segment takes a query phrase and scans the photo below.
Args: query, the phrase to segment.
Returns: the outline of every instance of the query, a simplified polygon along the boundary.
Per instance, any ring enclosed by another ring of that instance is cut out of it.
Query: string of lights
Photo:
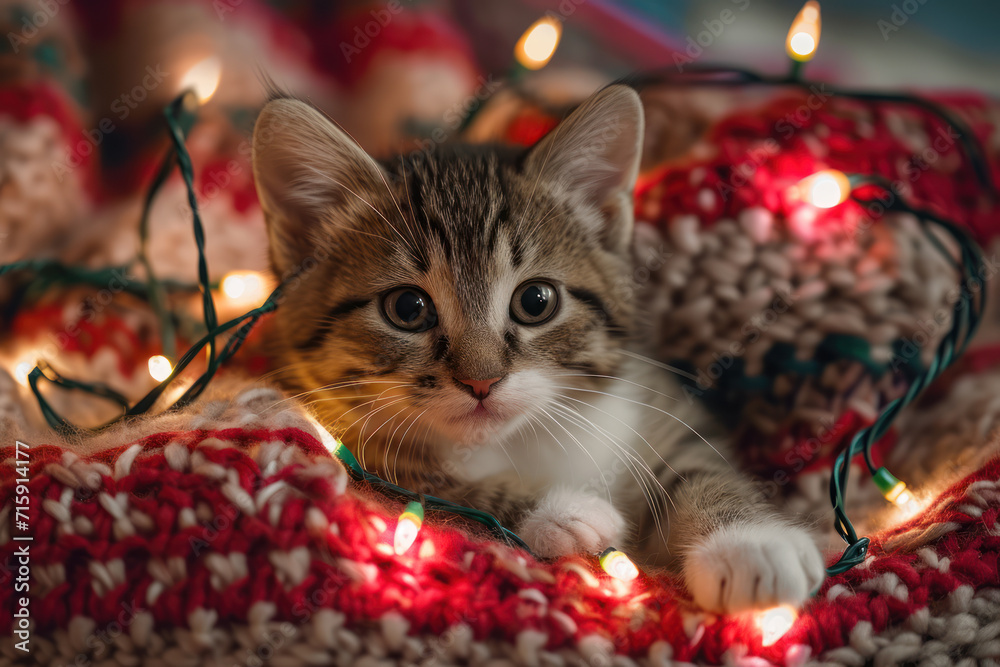
[[[834,527],[849,546],[840,559],[828,569],[828,574],[836,574],[847,570],[863,561],[869,544],[868,538],[859,538],[846,513],[846,491],[851,461],[861,453],[873,481],[888,501],[911,511],[917,506],[905,484],[884,467],[876,467],[872,457],[872,446],[886,434],[899,413],[910,404],[964,351],[978,328],[986,298],[987,284],[979,278],[984,262],[981,250],[965,229],[928,211],[909,206],[898,197],[874,199],[852,194],[853,199],[863,205],[888,201],[887,210],[913,215],[919,220],[929,240],[960,272],[960,291],[953,305],[951,327],[939,343],[930,364],[911,383],[904,395],[890,402],[873,423],[854,434],[847,448],[836,458],[830,484],[830,495],[835,515]],[[931,226],[943,231],[956,243],[959,255],[957,262],[932,231]],[[889,185],[876,178],[856,177],[854,190],[873,184],[889,192]]]

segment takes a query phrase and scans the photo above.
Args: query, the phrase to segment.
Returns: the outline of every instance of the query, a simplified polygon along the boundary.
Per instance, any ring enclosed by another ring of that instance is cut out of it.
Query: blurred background
[[[407,148],[407,141],[459,120],[460,127],[446,128],[449,136],[468,125],[469,95],[485,100],[518,70],[514,55],[520,37],[542,16],[553,16],[562,27],[558,47],[543,69],[519,78],[526,88],[535,85],[548,100],[574,99],[613,78],[656,67],[682,71],[692,65],[727,63],[778,75],[789,67],[783,46],[790,23],[803,4],[797,0],[711,0],[695,2],[647,0],[539,0],[462,2],[457,0],[363,0],[327,2],[316,0],[99,0],[1,0],[0,21],[7,37],[0,48],[0,80],[53,81],[84,112],[84,126],[106,115],[128,131],[109,133],[99,152],[102,165],[127,165],[152,135],[160,108],[178,92],[185,72],[206,58],[218,58],[222,66],[215,104],[246,130],[263,95],[262,74],[296,95],[307,96],[331,114],[373,152],[388,153]],[[808,77],[865,88],[1000,91],[1000,44],[994,35],[1000,23],[1000,4],[970,1],[901,0],[891,1],[840,0],[822,4],[822,43],[808,67]],[[165,75],[151,90],[129,95],[155,64]]]
[[[891,1],[839,0],[822,3],[823,45],[810,67],[814,74],[861,86],[975,88],[995,94],[1000,90],[1000,41],[995,38],[1000,21],[1000,4],[970,0],[943,2],[928,0]],[[751,67],[774,71],[784,67],[784,54],[779,47],[784,41],[790,19],[803,5],[796,0],[704,0],[686,2],[674,0],[599,0],[579,3],[579,10],[566,25],[566,44],[555,57],[553,64],[578,60],[619,72],[661,64],[672,64],[672,54],[688,47],[688,37],[695,38],[727,9],[737,17],[705,47],[700,60],[739,63]],[[515,3],[454,3],[462,24],[507,40],[514,39],[536,13],[558,8],[560,3],[536,1]],[[493,55],[483,48],[483,59],[500,58],[501,44],[493,43]],[[490,40],[475,40],[476,46],[487,47]],[[490,32],[485,26],[497,26]]]
[[[803,4],[798,0],[519,0],[360,0],[332,2],[313,0],[0,0],[0,163],[0,262],[42,255],[106,266],[130,261],[138,243],[135,221],[168,143],[162,109],[194,85],[202,96],[188,137],[210,239],[211,267],[220,274],[246,264],[258,270],[265,265],[263,232],[249,165],[249,135],[265,96],[265,80],[322,108],[378,158],[457,140],[532,143],[573,105],[610,80],[654,69],[673,77],[716,62],[778,78],[790,71],[785,39]],[[823,3],[804,78],[853,88],[956,96],[1000,94],[1000,41],[995,38],[1000,5],[966,0],[840,0]],[[764,99],[760,89],[662,90],[647,95],[646,169],[685,154],[713,123],[735,109],[744,110]],[[151,259],[169,276],[191,275],[194,264],[186,192],[176,176],[154,202],[150,228],[163,250]]]

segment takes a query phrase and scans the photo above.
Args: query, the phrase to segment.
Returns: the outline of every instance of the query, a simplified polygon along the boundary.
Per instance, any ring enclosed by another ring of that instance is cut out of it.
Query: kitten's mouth
[[[451,421],[458,423],[466,423],[470,420],[474,420],[478,422],[486,422],[501,421],[502,417],[496,410],[489,407],[482,401],[478,401],[475,407],[461,414],[451,417]]]

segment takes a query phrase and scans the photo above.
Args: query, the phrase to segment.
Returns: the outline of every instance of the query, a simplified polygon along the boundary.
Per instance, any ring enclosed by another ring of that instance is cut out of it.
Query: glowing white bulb
[[[630,581],[635,579],[639,575],[639,571],[626,554],[614,548],[608,548],[599,558],[599,562],[602,568],[611,576],[622,581]]]
[[[786,38],[786,52],[789,57],[800,62],[806,62],[814,56],[819,44],[821,31],[821,20],[819,3],[814,0],[809,0],[794,18]]]
[[[837,170],[824,170],[817,173],[800,181],[797,187],[801,199],[818,208],[833,208],[847,199],[851,191],[850,182],[846,175]]]
[[[923,508],[921,504],[906,487],[905,483],[901,482],[897,485],[901,487],[892,498],[886,497],[898,507],[902,512],[905,518],[910,518],[918,514]]]
[[[162,382],[168,378],[174,370],[169,359],[161,355],[155,355],[148,360],[148,369],[151,376],[156,382]]]
[[[549,61],[555,52],[561,39],[562,25],[560,21],[553,17],[543,17],[534,23],[521,37],[515,49],[515,56],[519,63],[526,68],[534,70],[544,67]]]
[[[910,491],[905,491],[896,499],[895,503],[901,514],[901,520],[908,520],[920,514],[925,508],[923,503],[911,495]]]
[[[807,56],[814,52],[816,48],[816,42],[814,37],[808,33],[802,32],[797,32],[789,40],[789,44],[792,50],[797,54],[801,56]]]
[[[205,103],[215,94],[221,77],[221,63],[218,58],[211,56],[201,61],[188,70],[181,81],[181,91],[192,90],[201,105]]]
[[[314,426],[322,444],[332,454],[336,456],[336,452],[343,445],[340,441],[330,434],[330,432],[316,419],[311,415],[306,415],[308,421]]]
[[[242,296],[246,289],[246,285],[244,279],[239,275],[232,274],[225,277],[221,284],[222,292],[228,297],[232,299],[237,299]]]
[[[400,520],[396,528],[394,535],[394,550],[397,555],[401,555],[407,551],[415,541],[420,529],[416,522],[411,517],[407,517]]]
[[[791,629],[798,617],[797,611],[790,606],[782,605],[757,613],[756,624],[762,635],[762,645],[766,647],[772,645],[780,639]]]
[[[813,183],[810,189],[809,194],[810,201],[816,206],[820,208],[830,208],[836,205],[842,201],[842,191],[835,179],[827,175],[822,175]]]
[[[394,534],[393,546],[396,555],[402,555],[412,546],[420,530],[423,520],[423,508],[420,502],[413,501],[408,504],[399,518]]]
[[[907,489],[905,482],[897,481],[895,485],[890,490],[884,494],[885,498],[891,502],[901,505],[912,500],[912,496]]]
[[[256,307],[262,304],[266,298],[266,289],[263,277],[258,273],[250,271],[237,271],[225,275],[220,284],[220,288],[224,296],[228,298],[234,306],[247,307]]]
[[[898,479],[886,467],[881,467],[873,472],[872,480],[882,493],[886,500],[896,505],[902,512],[906,519],[913,517],[923,509],[923,503],[917,500],[913,494],[907,487],[906,483]]]
[[[35,366],[36,365],[28,361],[21,361],[16,364],[14,371],[14,378],[21,386],[28,387],[28,376]]]
[[[552,24],[541,24],[529,34],[524,46],[524,52],[526,56],[536,62],[548,59],[552,55],[558,36],[558,31]]]

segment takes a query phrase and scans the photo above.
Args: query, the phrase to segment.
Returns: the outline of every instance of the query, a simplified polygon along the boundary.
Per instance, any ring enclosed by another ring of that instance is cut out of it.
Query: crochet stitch
[[[675,578],[649,571],[629,585],[607,578],[592,562],[571,557],[548,565],[429,516],[409,556],[394,556],[390,544],[398,508],[348,484],[347,475],[307,426],[274,429],[251,427],[164,433],[84,458],[58,447],[41,447],[31,450],[32,652],[29,657],[5,643],[0,654],[13,664],[70,665],[80,656],[99,664],[302,664],[484,664],[495,658],[527,665],[591,664],[666,665],[670,660],[703,664],[816,664],[895,664],[920,658],[941,665],[1000,655],[1000,573],[1000,460],[994,460],[941,495],[922,516],[874,536],[872,551],[863,566],[827,581],[790,631],[772,646],[763,647],[751,617],[713,618],[692,608]],[[15,548],[10,519],[13,508],[13,447],[2,449],[3,471],[0,547],[5,585],[0,588],[0,623],[11,624]],[[255,416],[244,405],[227,418],[253,422]]]

